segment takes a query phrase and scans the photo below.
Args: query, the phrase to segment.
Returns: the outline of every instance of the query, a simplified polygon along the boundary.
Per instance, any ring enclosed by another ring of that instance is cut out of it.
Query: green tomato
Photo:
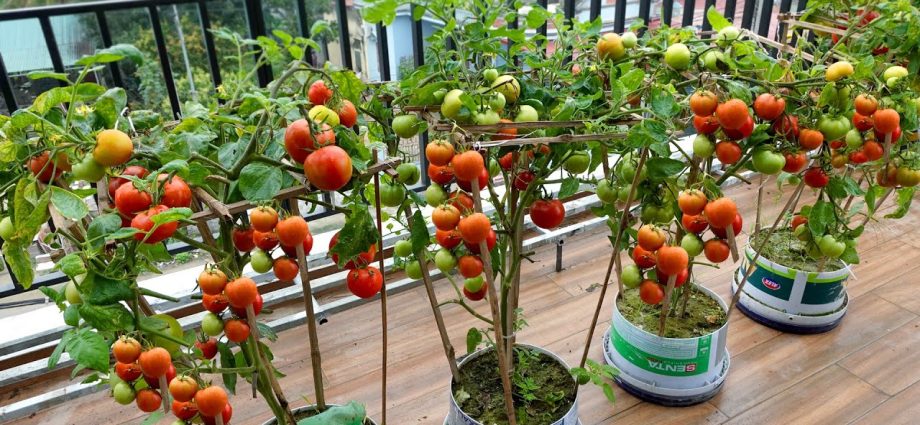
[[[494,125],[499,123],[501,118],[497,112],[492,109],[487,107],[481,111],[474,114],[473,119],[474,123],[478,125]]]
[[[497,111],[502,111],[506,104],[506,100],[503,94],[499,93],[493,93],[489,100],[489,105],[492,110]]]
[[[757,171],[764,174],[771,175],[778,174],[785,165],[785,159],[783,155],[768,149],[758,149],[753,155],[752,160],[754,168]]]
[[[400,115],[393,118],[392,125],[395,132],[400,138],[412,138],[418,133],[420,120],[414,115],[409,114],[405,115]]]
[[[822,115],[817,122],[818,129],[825,136],[825,140],[832,141],[843,138],[851,128],[850,120],[843,116],[838,116],[834,117],[827,115]]]
[[[624,285],[626,287],[631,289],[636,288],[641,284],[642,278],[641,270],[634,264],[629,264],[624,266],[621,272],[620,278]]]
[[[794,236],[799,240],[804,242],[808,242],[812,240],[812,235],[809,228],[804,225],[799,225],[793,232]]]
[[[223,330],[224,326],[223,322],[220,317],[212,312],[207,312],[202,318],[201,324],[201,328],[204,333],[209,336],[216,336],[220,335]]]
[[[520,84],[514,76],[510,75],[501,75],[492,81],[491,88],[495,91],[503,95],[508,103],[515,103],[520,95],[521,89]]]
[[[7,240],[13,237],[15,233],[15,229],[12,222],[11,217],[7,216],[0,219],[0,239]]]
[[[905,77],[909,75],[908,69],[902,66],[890,66],[884,71],[882,76],[884,80],[888,80],[894,78],[894,79]]]
[[[817,243],[819,249],[822,255],[832,258],[838,258],[842,255],[846,248],[845,242],[838,241],[831,235],[824,235]]]
[[[672,68],[676,70],[683,70],[687,69],[691,61],[691,57],[692,55],[690,50],[684,43],[675,43],[668,47],[665,53],[665,63]]]
[[[598,181],[596,189],[596,194],[601,201],[608,204],[612,204],[616,202],[618,197],[618,191],[608,179],[603,179]]]
[[[703,65],[706,69],[710,71],[715,72],[721,71],[721,64],[725,62],[725,58],[724,54],[720,51],[714,50],[710,50],[703,55],[702,59]]]
[[[693,152],[695,156],[702,158],[708,158],[712,156],[715,150],[715,146],[712,142],[706,135],[699,134],[694,138],[693,145]]]
[[[96,182],[102,179],[105,175],[105,167],[95,161],[92,155],[86,155],[84,159],[79,163],[72,166],[72,170],[73,176],[77,179],[89,182]]]
[[[404,163],[397,166],[396,170],[399,175],[395,178],[400,182],[409,185],[413,185],[419,182],[420,178],[420,171],[418,166],[413,163]]]
[[[447,90],[443,88],[437,90],[433,93],[434,101],[437,103],[443,102],[444,99],[446,94],[447,94]]]
[[[539,115],[536,109],[529,105],[522,105],[519,107],[519,111],[514,120],[516,122],[533,122],[539,120]]]
[[[440,185],[433,183],[426,189],[425,194],[425,198],[428,205],[434,207],[439,206],[447,200],[447,194],[443,188]]]
[[[380,200],[383,205],[389,207],[395,207],[400,205],[406,200],[406,192],[404,186],[400,184],[386,183],[380,183]]]
[[[394,248],[394,252],[396,256],[401,257],[407,257],[412,255],[412,243],[408,240],[400,240],[395,243]]]
[[[670,221],[674,218],[674,213],[672,207],[669,205],[663,205],[658,209],[658,213],[656,217],[656,223],[666,223]]]
[[[417,280],[422,279],[423,275],[420,263],[416,260],[406,263],[405,267],[406,275],[412,279]]]
[[[637,164],[632,160],[626,160],[619,163],[615,171],[620,180],[631,184],[636,176],[636,168]],[[639,174],[638,182],[643,182],[647,176],[647,168],[644,167]]]
[[[254,271],[258,273],[265,273],[271,270],[273,265],[272,258],[265,252],[260,249],[256,249],[251,253],[250,261]]]
[[[690,233],[688,233],[683,236],[681,240],[680,245],[688,254],[691,258],[697,256],[703,252],[704,245],[701,239],[697,235]]]
[[[852,149],[856,149],[860,148],[863,144],[863,139],[861,134],[858,130],[854,128],[849,130],[845,136],[845,140],[848,148]]]
[[[496,176],[501,174],[501,170],[500,163],[494,158],[490,158],[489,163],[488,171],[490,176]]]
[[[468,292],[473,293],[478,293],[483,287],[485,283],[484,279],[481,275],[472,278],[468,278],[464,280],[464,287]]]
[[[730,45],[733,42],[739,39],[740,35],[740,31],[737,27],[729,26],[719,30],[716,36],[716,43],[723,47]]]
[[[441,106],[440,111],[442,115],[448,118],[456,120],[460,117],[462,102],[459,98],[465,93],[461,90],[457,89],[453,89],[445,94]]]
[[[70,304],[75,305],[82,304],[83,300],[81,294],[77,285],[74,281],[68,281],[64,289],[65,298]]]
[[[626,202],[628,199],[631,187],[629,186],[622,186],[617,189],[618,194],[617,195],[617,201],[622,202]]]
[[[497,69],[491,68],[487,68],[482,71],[484,79],[488,82],[490,83],[497,79],[499,75],[499,73]]]
[[[643,223],[655,223],[660,212],[660,208],[653,204],[647,204],[642,207],[640,214],[640,218]]]
[[[449,272],[455,268],[457,264],[457,260],[451,252],[452,251],[442,248],[435,254],[435,262],[437,267],[441,272],[445,273]]]
[[[634,48],[637,44],[638,39],[636,33],[629,31],[631,32],[626,32],[622,34],[621,39],[624,48],[629,49]]]
[[[112,389],[112,394],[117,403],[124,405],[128,405],[134,402],[135,398],[135,394],[134,390],[131,385],[123,381],[116,384]]]
[[[563,165],[563,168],[567,171],[573,174],[581,174],[587,171],[590,164],[590,158],[587,152],[576,152],[567,159]]]
[[[69,326],[75,327],[78,326],[80,318],[77,305],[71,304],[66,307],[63,313],[64,322]]]

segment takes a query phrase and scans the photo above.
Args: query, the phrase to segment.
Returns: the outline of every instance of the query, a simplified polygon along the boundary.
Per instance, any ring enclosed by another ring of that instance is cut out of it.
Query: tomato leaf
[[[119,116],[127,104],[127,96],[125,90],[121,88],[112,88],[103,93],[96,102],[93,108],[93,112],[96,118],[96,123],[99,127],[106,128],[114,128]]]
[[[184,207],[178,208],[170,208],[151,217],[150,220],[155,224],[159,225],[184,219],[187,219],[192,216],[192,212],[190,208]]]
[[[363,8],[362,13],[364,20],[372,24],[381,23],[388,25],[392,24],[396,17],[396,9],[398,5],[397,0],[379,0],[370,2]]]
[[[482,333],[476,328],[469,328],[466,339],[466,343],[467,353],[469,354],[473,353],[482,341],[483,339]]]
[[[858,253],[855,247],[848,244],[845,250],[838,259],[848,264],[859,264],[860,261]]]
[[[102,306],[85,303],[79,306],[79,311],[80,315],[89,325],[98,330],[106,332],[125,331],[132,331],[134,328],[133,321],[134,317],[130,311],[125,307],[118,303]]]
[[[430,241],[430,236],[426,222],[421,211],[417,210],[411,218],[409,225],[410,237],[410,241],[412,244],[412,251],[416,253],[424,251],[427,247]]]
[[[165,415],[162,410],[157,410],[149,415],[140,425],[154,425],[160,421]]]
[[[63,308],[63,302],[65,298],[63,290],[58,291],[51,287],[40,287],[39,290],[41,292],[46,296],[57,304],[59,308]]]
[[[85,302],[90,304],[101,305],[106,305],[135,298],[135,293],[128,281],[111,279],[96,273],[89,273],[84,279],[81,285],[81,291],[85,294]]]
[[[278,337],[276,333],[273,328],[272,328],[266,324],[257,321],[257,327],[259,332],[261,336],[268,339],[269,341],[274,342],[276,341]]]
[[[71,329],[64,332],[60,340],[50,356],[49,356],[47,365],[48,369],[53,369],[58,363],[62,354],[69,343],[69,340],[72,338],[76,331]]]
[[[68,85],[73,83],[69,79],[67,73],[60,73],[49,71],[32,71],[27,74],[27,77],[31,80],[36,80],[48,78],[58,80],[67,83]]]
[[[84,201],[77,195],[65,189],[55,186],[51,186],[51,203],[58,211],[64,217],[74,221],[80,220],[88,214],[88,207]]]
[[[561,184],[557,197],[559,199],[564,199],[570,197],[576,193],[577,193],[580,186],[577,178],[573,176],[569,176],[564,179]]]
[[[10,270],[17,279],[18,283],[25,289],[29,289],[34,280],[34,273],[32,259],[28,253],[28,244],[24,244],[13,240],[4,242],[2,249],[3,256],[9,265]]]
[[[378,233],[373,219],[368,210],[367,205],[359,203],[352,205],[351,210],[341,231],[339,232],[337,244],[329,252],[338,256],[338,264],[340,267],[364,252],[372,245],[376,244],[378,240]]]
[[[893,212],[886,215],[885,218],[893,218],[898,219],[904,217],[909,210],[915,189],[914,187],[905,187],[897,190],[897,209]]]
[[[708,9],[706,13],[706,17],[712,27],[713,31],[718,31],[722,29],[731,25],[731,22],[727,19],[716,9],[715,4]]]
[[[55,267],[60,270],[66,275],[72,278],[76,276],[87,272],[85,265],[81,257],[77,253],[72,253],[66,255],[58,261]]]
[[[647,160],[645,165],[648,171],[648,176],[650,179],[659,180],[678,175],[683,170],[685,166],[683,162],[675,159],[654,157]]]
[[[651,109],[659,118],[666,119],[676,115],[680,110],[680,106],[676,101],[673,94],[667,91],[657,87],[654,87],[651,93]]]
[[[237,367],[233,353],[228,345],[223,342],[218,342],[218,350],[220,354],[220,359],[219,359],[221,368],[232,368]],[[227,372],[222,374],[224,385],[231,394],[235,394],[235,388],[237,380],[237,373]]]
[[[830,224],[834,219],[834,208],[833,204],[823,201],[816,201],[808,215],[808,226],[812,233],[812,235],[816,237],[825,234]]]
[[[103,372],[107,372],[109,367],[109,347],[102,335],[88,328],[83,328],[76,332],[67,342],[66,351],[75,362],[84,367]]]
[[[139,49],[132,45],[128,44],[117,44],[108,48],[98,50],[95,54],[84,56],[76,61],[76,65],[85,66],[96,64],[115,62],[126,58],[139,65],[143,62],[143,55]]]
[[[245,199],[251,201],[259,201],[271,199],[274,196],[281,190],[283,179],[282,172],[280,168],[261,163],[250,163],[243,167],[239,179],[239,190]]]

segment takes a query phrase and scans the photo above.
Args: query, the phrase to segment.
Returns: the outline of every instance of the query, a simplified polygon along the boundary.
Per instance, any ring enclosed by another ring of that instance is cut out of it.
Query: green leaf
[[[143,61],[143,55],[139,49],[129,44],[117,44],[107,48],[99,50],[93,55],[85,56],[76,61],[76,65],[87,66],[95,64],[115,62],[127,58],[139,66]]]
[[[814,237],[820,236],[825,234],[829,226],[834,219],[834,208],[833,204],[823,201],[816,201],[809,213],[808,218],[808,223],[809,229]]]
[[[661,158],[655,157],[647,160],[645,165],[648,171],[648,177],[652,179],[659,180],[678,175],[684,168],[685,164],[681,161],[668,158]]]
[[[112,88],[103,93],[94,105],[94,113],[102,127],[107,128],[114,128],[119,116],[127,104],[127,96],[125,90],[121,88]]]
[[[253,201],[259,201],[271,199],[281,190],[283,179],[282,172],[280,168],[261,163],[249,163],[241,171],[239,179],[239,187],[240,191],[246,200]]]
[[[70,86],[66,87],[55,87],[38,95],[35,99],[30,109],[34,110],[39,115],[44,115],[52,108],[62,104],[70,100],[72,94],[72,90]]]
[[[66,255],[57,262],[56,268],[62,271],[66,275],[72,278],[79,275],[87,272],[82,258],[77,253],[71,253]]]
[[[680,111],[680,107],[675,99],[673,94],[665,90],[655,87],[651,93],[651,107],[653,111],[659,118],[666,119],[675,116]]]
[[[420,210],[416,210],[411,219],[409,225],[410,237],[410,241],[412,244],[412,252],[417,253],[424,251],[427,247],[430,241],[430,237],[427,225],[423,215]]]
[[[898,219],[904,217],[909,210],[913,197],[915,189],[914,187],[905,187],[903,188],[897,189],[897,209],[893,212],[886,215],[885,218],[893,218]]]
[[[192,215],[192,209],[185,207],[178,208],[170,208],[149,218],[154,224],[159,225],[190,218]]]
[[[57,345],[48,359],[48,369],[53,369],[58,363],[62,354],[69,343],[69,341],[73,336],[75,332],[74,330],[68,330],[63,333],[61,338]]]
[[[573,176],[569,176],[564,179],[560,186],[559,192],[556,198],[563,199],[570,197],[578,192],[579,186],[579,182],[577,178]]]
[[[387,26],[392,24],[396,17],[396,9],[399,3],[395,0],[375,0],[368,3],[363,10],[363,19],[371,24],[382,23]]]
[[[128,300],[135,298],[135,293],[129,281],[111,279],[96,273],[89,273],[81,284],[82,291],[85,295],[84,299],[86,303],[98,305],[106,305]]]
[[[59,291],[55,290],[54,288],[45,286],[37,289],[41,292],[46,296],[57,304],[59,308],[63,307],[63,301],[65,300],[65,296],[63,290]]]
[[[75,362],[84,367],[102,372],[107,372],[109,367],[109,346],[100,334],[88,328],[83,328],[76,332],[68,341],[66,351]]]
[[[378,234],[374,220],[370,214],[367,205],[357,203],[353,205],[344,225],[338,236],[337,244],[331,249],[330,253],[338,255],[338,265],[342,266],[364,252],[372,245],[377,243],[378,239]]]
[[[64,217],[74,221],[80,220],[89,213],[88,207],[82,199],[73,193],[65,189],[55,186],[51,186],[51,203],[58,211]]]
[[[354,103],[356,105],[361,104],[362,95],[367,86],[358,78],[353,71],[347,70],[343,70],[341,71],[330,73],[330,76],[338,90],[338,94]]]
[[[269,341],[274,342],[276,341],[278,337],[276,333],[273,328],[272,328],[266,324],[257,321],[257,327],[259,332],[261,336],[268,339]]]
[[[468,354],[475,352],[477,348],[483,339],[482,333],[476,328],[470,328],[468,331],[466,341],[466,346]]]
[[[620,77],[619,80],[623,85],[628,93],[636,90],[640,87],[644,80],[645,76],[645,72],[638,68],[634,68],[629,71]]]
[[[848,244],[845,250],[839,258],[842,261],[848,264],[859,264],[860,261],[858,253],[855,246]]]
[[[140,425],[154,425],[158,423],[166,414],[161,410],[156,410],[158,411],[153,412],[148,416],[145,419]]]
[[[222,342],[218,342],[218,350],[221,358],[219,359],[221,368],[232,368],[237,367],[234,356],[228,344]],[[237,379],[237,373],[222,373],[223,384],[231,394],[235,394],[235,387]]]
[[[707,19],[711,25],[714,31],[718,31],[722,29],[731,25],[731,24],[716,8],[714,4],[707,10],[706,15]]]
[[[659,121],[650,119],[645,119],[638,125],[634,126],[630,129],[626,139],[627,146],[633,148],[647,147],[657,144],[664,144],[668,143],[668,134],[665,125]]]
[[[103,306],[84,303],[79,306],[79,312],[81,317],[91,326],[100,331],[108,332],[125,331],[132,331],[134,328],[134,316],[122,305],[117,303]]]
[[[67,83],[68,85],[72,84],[68,77],[67,73],[60,73],[49,71],[32,71],[27,74],[28,78],[32,80],[36,80],[48,78],[58,80]]]
[[[28,244],[24,244],[17,241],[6,241],[2,247],[2,252],[4,258],[10,266],[10,270],[17,279],[20,285],[25,289],[29,289],[34,280],[34,274],[32,258],[28,253]]]

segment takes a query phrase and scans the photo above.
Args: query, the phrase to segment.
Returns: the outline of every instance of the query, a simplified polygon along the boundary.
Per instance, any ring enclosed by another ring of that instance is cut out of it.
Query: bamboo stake
[[[493,327],[495,334],[495,347],[498,358],[499,370],[504,389],[504,401],[510,425],[516,425],[517,421],[512,396],[512,388],[509,373],[509,366],[506,362],[504,350],[505,337],[502,325],[494,279],[490,253],[485,240],[479,242],[479,244],[484,273],[486,278],[488,296],[493,320]],[[482,204],[478,179],[473,179],[471,182],[475,211],[482,214]]]
[[[322,363],[317,332],[315,314],[313,304],[313,295],[312,288],[310,284],[309,267],[306,256],[304,252],[302,244],[298,244],[296,248],[297,260],[299,265],[304,304],[310,345],[311,361],[317,409],[322,412],[326,409],[324,390],[323,386]],[[295,201],[291,205],[291,213],[300,216],[299,203]]]
[[[171,405],[170,394],[167,380],[165,375],[160,375],[158,378],[159,387],[162,399],[162,406],[165,414],[169,414]]]
[[[773,226],[768,229],[766,235],[757,248],[755,248],[755,255],[749,264],[744,276],[738,284],[738,288],[733,296],[725,318],[729,318],[734,307],[739,300],[744,286],[755,268],[757,260],[759,259],[763,248],[768,243],[770,238],[792,205],[794,200],[805,187],[804,178],[799,184],[775,220]]]
[[[659,330],[658,335],[662,338],[664,335],[666,324],[666,319],[668,315],[670,307],[670,299],[676,283],[677,273],[669,276],[665,290],[659,321]]]
[[[739,259],[739,253],[736,240],[736,236],[734,232],[733,225],[729,225],[725,230],[728,241],[733,262],[737,262]]]
[[[259,363],[264,367],[267,378],[275,396],[285,414],[284,421],[293,425],[296,423],[285,396],[275,375],[273,366],[271,364],[263,354],[260,345],[260,335],[256,320],[256,316],[252,304],[246,306],[247,321],[250,327],[250,340],[255,351],[255,357]],[[282,422],[282,418],[277,418],[279,422]],[[252,385],[255,385],[255,380]]]
[[[759,179],[759,184],[757,196],[757,200],[755,221],[755,225],[754,227],[755,231],[760,229],[762,209],[763,198],[763,194],[765,181],[765,175],[761,172]]]
[[[586,363],[594,333],[604,301],[606,292],[614,265],[616,266],[618,290],[617,298],[624,293],[624,286],[621,277],[621,272],[620,253],[619,246],[628,223],[628,218],[630,207],[635,196],[640,174],[643,168],[647,158],[649,149],[646,147],[642,151],[626,202],[623,208],[611,256],[600,292],[597,305],[594,314],[591,325],[588,329],[588,334],[586,339],[585,348],[580,363],[580,367],[584,367]]]
[[[386,425],[387,411],[387,358],[388,336],[387,305],[387,295],[384,256],[382,210],[380,196],[380,182],[379,173],[374,175],[375,201],[377,226],[378,235],[379,239],[377,252],[381,277],[383,283],[380,291],[382,329],[381,343],[382,347],[382,361],[381,400],[382,411],[381,418],[381,424]],[[377,156],[377,152],[375,148],[373,156],[376,160]]]

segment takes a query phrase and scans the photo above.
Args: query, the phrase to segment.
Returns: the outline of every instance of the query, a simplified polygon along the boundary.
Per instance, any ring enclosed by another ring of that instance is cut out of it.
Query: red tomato
[[[743,222],[742,218],[740,214],[736,214],[734,219],[731,224],[732,229],[735,236],[739,235],[741,231],[743,226]],[[720,238],[724,239],[728,236],[726,231],[727,227],[723,228],[713,227],[712,230],[714,234]]]
[[[349,261],[344,265],[344,269],[354,269],[364,265],[370,264],[374,260],[377,250],[376,244],[372,244],[367,250],[357,256],[356,258]],[[338,244],[339,233],[337,232],[331,239],[328,247],[330,252]],[[332,261],[338,264],[339,260],[338,254],[331,254]]]
[[[347,275],[346,281],[348,289],[356,296],[360,298],[370,298],[380,292],[383,284],[383,278],[381,272],[375,267],[352,269]]]
[[[873,120],[871,116],[865,116],[857,112],[854,112],[852,119],[853,126],[858,130],[862,132],[868,131],[869,129],[873,128],[874,124]]]
[[[678,273],[675,280],[675,287],[679,287],[686,283],[689,277],[689,269],[685,268]],[[670,275],[666,274],[659,269],[656,273],[658,281],[662,286],[667,285]]]
[[[730,246],[723,240],[714,238],[709,240],[704,243],[704,254],[709,261],[715,263],[720,263],[728,259],[730,252]]]
[[[131,165],[126,167],[124,171],[121,172],[121,175],[138,177],[139,178],[145,178],[149,173],[147,169],[143,167],[135,165]],[[122,177],[114,177],[109,179],[108,186],[109,197],[114,200],[117,189],[130,180]]]
[[[850,162],[854,164],[861,164],[865,163],[869,161],[867,156],[862,150],[858,150],[850,153],[848,157]]]
[[[458,230],[454,229],[449,231],[445,231],[438,229],[436,231],[436,239],[439,245],[447,249],[452,249],[459,245],[462,241],[462,238]]]
[[[654,252],[648,251],[638,245],[634,248],[632,256],[634,261],[639,268],[643,269],[647,269],[653,267],[657,264],[657,259]]]
[[[874,161],[879,159],[883,157],[884,153],[884,149],[880,143],[873,141],[868,141],[863,144],[862,151],[865,155],[869,161]]]
[[[226,296],[222,294],[218,295],[212,295],[204,294],[202,297],[202,303],[205,309],[213,313],[218,314],[226,310],[229,305],[229,301]]]
[[[819,148],[824,141],[824,135],[819,131],[811,129],[803,129],[800,134],[798,141],[801,147],[807,151]]]
[[[224,407],[221,413],[222,420],[225,425],[229,424],[232,417],[233,410],[231,404],[228,402]],[[216,425],[215,417],[211,416],[201,415],[202,420],[205,425]]]
[[[178,176],[173,176],[171,180],[162,185],[162,194],[160,199],[160,203],[168,207],[175,208],[188,208],[191,204],[192,194],[190,188],[182,178]],[[162,174],[157,178],[162,182],[169,175]]]
[[[345,186],[350,180],[352,176],[352,161],[346,150],[334,145],[320,148],[308,156],[304,163],[305,172],[310,184],[322,190],[333,191],[338,190]]]
[[[789,173],[797,173],[803,170],[807,166],[808,160],[807,155],[803,152],[800,151],[795,153],[783,153],[786,161],[782,171]]]
[[[716,156],[721,163],[728,165],[735,164],[741,159],[742,153],[741,147],[737,143],[730,141],[723,141],[716,144]]]
[[[534,202],[530,210],[530,217],[536,226],[546,229],[552,229],[557,227],[561,224],[565,217],[565,209],[563,203],[557,199],[544,200],[542,199]]]
[[[700,234],[708,228],[709,224],[705,216],[701,214],[699,215],[690,215],[684,214],[682,217],[682,223],[685,229],[689,232],[696,234]]]
[[[749,137],[752,133],[754,129],[754,122],[752,117],[748,116],[742,127],[735,130],[724,128],[723,127],[723,131],[726,137],[730,140],[740,140]]]
[[[134,234],[134,240],[143,241],[147,244],[156,244],[172,236],[178,228],[178,221],[174,221],[161,224],[151,232],[155,225],[151,218],[170,209],[164,205],[158,205],[148,210],[138,213],[131,221],[131,227],[140,230]]]
[[[260,314],[263,308],[264,304],[264,300],[261,294],[257,294],[256,298],[252,303],[253,311],[256,316]],[[243,319],[248,319],[248,314],[245,307],[238,307],[230,306],[231,311],[237,316]]]
[[[901,136],[901,129],[898,125],[891,133],[891,143],[893,144],[897,143]],[[884,143],[886,138],[885,134],[881,133],[877,130],[874,131],[876,139],[881,143]]]
[[[694,189],[686,190],[680,192],[678,198],[678,205],[683,214],[693,216],[701,214],[708,200],[706,196],[702,191]]]
[[[139,378],[142,374],[140,367],[136,362],[130,363],[126,363],[116,362],[115,367],[115,372],[118,377],[125,381],[130,383]]]
[[[340,119],[340,124],[346,127],[350,128],[355,126],[357,122],[357,110],[354,104],[350,101],[346,99],[343,99],[337,111],[337,113]]]
[[[808,219],[804,216],[800,214],[795,214],[792,219],[791,222],[791,226],[793,230],[794,230],[801,225],[807,223]]]
[[[657,267],[663,272],[667,274],[677,274],[682,270],[686,269],[689,263],[689,255],[682,247],[676,246],[664,246],[657,251]]]
[[[453,168],[449,165],[444,166],[440,166],[432,164],[429,164],[427,172],[430,180],[435,183],[442,185],[446,185],[450,183],[454,178],[454,173]]]
[[[488,186],[488,182],[490,177],[487,168],[483,167],[480,172],[477,183],[480,190],[484,190]],[[472,192],[472,181],[467,181],[458,179],[457,182],[458,186],[465,191]]]
[[[463,181],[471,181],[472,179],[480,177],[485,166],[483,156],[478,152],[470,150],[453,156],[451,163],[454,173],[458,180]]]
[[[694,126],[697,132],[701,134],[711,134],[717,131],[720,127],[718,120],[713,116],[703,116],[695,115],[693,121]]]
[[[274,231],[264,232],[256,230],[253,233],[253,241],[255,245],[264,251],[270,251],[279,245],[278,235]]]
[[[522,191],[526,190],[529,185],[535,178],[535,174],[529,170],[525,170],[517,174],[515,177],[513,184],[516,189]]]
[[[285,148],[287,152],[296,163],[302,164],[310,153],[321,147],[335,144],[335,133],[329,125],[324,123],[320,127],[319,131],[314,133],[311,123],[304,119],[298,119],[289,125],[285,130],[284,139]]]
[[[719,123],[723,129],[731,129],[735,130],[739,129],[746,124],[746,120],[750,117],[747,105],[739,99],[731,99],[723,103],[719,104],[716,110],[715,115]]]
[[[205,341],[196,341],[195,346],[197,348],[202,352],[202,356],[206,359],[213,359],[218,352],[217,338],[212,337]]]
[[[655,305],[661,303],[664,297],[664,292],[659,284],[651,280],[644,280],[640,285],[639,289],[640,291],[640,297],[646,304]]]
[[[323,80],[317,80],[309,86],[308,97],[311,103],[315,105],[323,105],[331,99],[333,95],[332,90],[328,88]]]
[[[785,110],[786,103],[784,99],[775,97],[773,94],[767,93],[760,94],[755,100],[753,107],[757,116],[766,121],[772,121],[780,117],[780,116]]]
[[[829,177],[822,168],[818,167],[810,167],[804,174],[803,178],[805,182],[809,187],[816,188],[821,188],[826,186],[829,182]]]
[[[486,238],[486,243],[488,251],[492,251],[497,241],[497,235],[494,229],[490,229],[489,233]],[[464,245],[471,253],[476,254],[481,254],[480,249],[478,244],[474,244],[464,241]]]
[[[303,251],[305,256],[309,255],[312,249],[313,243],[313,236],[309,232],[302,242]],[[282,244],[281,247],[284,253],[290,257],[295,258],[297,257],[296,246],[287,246]]]
[[[248,252],[255,248],[255,243],[253,239],[253,228],[234,228],[232,232],[232,238],[235,248],[239,251],[244,252]]]
[[[140,191],[132,184],[124,184],[116,191],[116,195],[114,199],[116,208],[124,215],[130,217],[139,212],[150,208],[152,201],[150,194]]]
[[[773,131],[777,134],[784,136],[787,140],[795,140],[799,135],[799,130],[798,119],[796,116],[784,115],[773,123]]]

